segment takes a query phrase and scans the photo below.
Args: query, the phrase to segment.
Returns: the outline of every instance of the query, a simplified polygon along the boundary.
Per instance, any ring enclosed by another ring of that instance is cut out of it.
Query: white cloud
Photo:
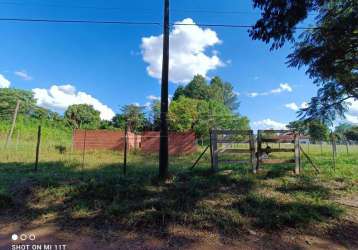
[[[248,97],[267,96],[272,94],[276,94],[284,92],[292,92],[293,90],[289,83],[281,83],[279,87],[271,90],[267,92],[260,92],[262,93],[254,92],[248,93]]]
[[[290,109],[294,111],[297,111],[301,109],[306,108],[308,107],[308,103],[306,102],[304,102],[300,105],[298,105],[294,102],[290,103],[289,103],[285,105],[285,107]]]
[[[271,89],[270,93],[280,93],[285,91],[290,92],[292,92],[292,87],[287,83],[284,83],[280,84],[280,87],[272,90]]]
[[[0,75],[0,88],[9,88],[11,84],[12,83],[1,74]]]
[[[160,97],[152,95],[149,95],[148,97],[147,95],[147,99],[151,101],[159,101],[162,99]]]
[[[37,100],[37,105],[46,108],[60,112],[64,112],[70,105],[77,104],[88,104],[93,106],[100,114],[102,120],[108,120],[112,119],[115,114],[112,109],[107,106],[103,104],[98,100],[90,95],[84,92],[77,91],[73,85],[54,85],[47,89],[43,89],[37,88],[33,89],[34,96]]]
[[[33,79],[26,71],[22,70],[20,71],[16,71],[13,73],[22,79],[26,81],[31,81]]]
[[[252,123],[252,126],[254,130],[263,129],[269,129],[280,130],[287,129],[286,126],[286,124],[276,121],[275,121],[271,119],[263,119],[265,120],[257,121]]]
[[[217,52],[212,51],[211,56],[205,53],[207,49],[221,43],[216,32],[210,29],[203,29],[195,25],[179,25],[174,27],[170,34],[170,61],[169,65],[170,77],[170,81],[174,83],[187,83],[192,79],[194,75],[200,74],[206,76],[207,72],[225,65],[220,59]],[[150,76],[161,80],[162,64],[162,49],[163,35],[142,38],[142,42],[141,47],[143,60],[148,64],[147,71]],[[193,20],[188,18],[176,23],[189,24],[195,24]]]
[[[354,124],[358,124],[358,116],[350,115],[351,114],[346,114],[346,120],[350,123]]]
[[[259,95],[260,95],[260,94],[256,92],[251,92],[253,93],[248,93],[248,96],[251,97],[255,97]]]
[[[351,123],[356,124],[358,124],[358,100],[355,100],[352,98],[347,101],[347,102],[349,106],[349,109],[346,115],[346,120]]]

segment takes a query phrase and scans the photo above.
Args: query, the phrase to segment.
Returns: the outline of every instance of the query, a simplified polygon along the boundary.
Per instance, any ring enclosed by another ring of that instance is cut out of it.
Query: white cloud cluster
[[[16,71],[13,73],[22,79],[26,81],[31,81],[33,79],[32,76],[29,75],[26,71],[22,70],[20,71]]]
[[[297,110],[303,109],[308,107],[308,103],[306,102],[304,102],[300,105],[298,105],[294,102],[290,103],[289,103],[285,105],[285,107],[290,109],[294,111],[299,111]]]
[[[53,110],[61,112],[65,111],[70,105],[77,104],[88,104],[93,106],[100,114],[102,120],[111,120],[115,114],[112,109],[107,106],[103,104],[98,100],[90,95],[84,92],[77,91],[73,85],[54,85],[47,89],[36,88],[32,90],[39,106]]]
[[[248,97],[266,96],[274,94],[276,94],[284,92],[292,92],[293,90],[289,83],[281,83],[279,87],[271,90],[267,92],[254,92],[248,93]]]
[[[349,106],[349,109],[346,115],[346,120],[351,123],[356,124],[358,124],[358,100],[355,100],[352,98],[347,101],[347,102]]]
[[[276,121],[273,120],[268,118],[269,119],[260,120],[262,121],[257,121],[252,123],[252,126],[254,130],[263,129],[269,129],[280,130],[287,129],[286,124]]]
[[[224,64],[220,59],[217,52],[213,51],[211,56],[205,53],[206,49],[213,46],[221,43],[216,32],[210,29],[203,29],[196,25],[192,19],[188,18],[176,24],[186,24],[184,25],[179,25],[174,27],[170,34],[170,54],[169,73],[170,81],[174,83],[187,83],[192,79],[194,75],[200,74],[206,76],[207,72],[224,65]],[[142,42],[141,47],[143,60],[148,64],[147,71],[150,76],[161,80],[162,64],[162,51],[163,35],[142,38]]]
[[[160,97],[152,95],[149,95],[148,97],[147,95],[147,99],[151,101],[159,101],[162,99]]]
[[[0,88],[9,88],[11,84],[12,83],[1,74],[0,75]]]

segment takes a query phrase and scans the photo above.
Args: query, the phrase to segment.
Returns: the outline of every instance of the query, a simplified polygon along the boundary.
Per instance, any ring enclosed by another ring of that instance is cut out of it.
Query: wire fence
[[[8,134],[5,129],[0,132],[0,144],[2,148],[0,152],[0,165],[11,171],[11,168],[21,167],[22,171],[29,170],[53,173],[64,171],[79,171],[114,170],[124,174],[124,169],[132,172],[144,170],[156,173],[159,162],[159,149],[160,133],[156,131],[145,131],[137,134],[123,131],[94,130],[57,131],[43,125],[40,132],[37,128],[15,128],[7,145]],[[189,169],[201,154],[199,166],[210,168],[211,162],[211,155],[209,150],[204,151],[211,140],[205,137],[197,139],[193,132],[187,133],[169,133],[169,164],[172,169]],[[332,141],[313,143],[303,139],[301,146],[305,152],[316,160],[329,159],[335,165],[338,158],[358,156],[358,141]],[[248,148],[248,143],[233,143],[228,146],[233,149],[243,149]],[[286,143],[270,144],[266,146],[282,148],[291,147]],[[283,157],[278,152],[274,156]],[[244,156],[237,155],[237,160]],[[257,146],[255,137],[255,148]]]

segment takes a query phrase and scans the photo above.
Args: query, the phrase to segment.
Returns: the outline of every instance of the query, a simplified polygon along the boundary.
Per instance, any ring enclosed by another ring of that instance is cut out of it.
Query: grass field
[[[210,172],[210,162],[208,153],[193,171],[188,170],[200,152],[190,156],[174,157],[170,159],[171,179],[164,183],[158,183],[157,178],[157,156],[131,152],[128,158],[128,173],[124,177],[121,166],[123,159],[122,153],[106,151],[86,152],[84,162],[82,152],[71,152],[69,141],[65,139],[53,141],[44,139],[41,149],[39,171],[34,173],[35,140],[18,143],[13,142],[9,148],[0,152],[0,228],[6,228],[15,223],[21,230],[45,227],[49,225],[62,231],[62,236],[55,235],[65,241],[72,242],[71,234],[86,235],[96,244],[121,242],[115,247],[128,249],[193,248],[202,247],[243,246],[272,249],[301,247],[319,247],[322,243],[345,248],[357,248],[358,217],[357,219],[358,147],[351,147],[348,154],[343,146],[339,148],[336,168],[332,169],[332,156],[329,146],[324,146],[322,155],[319,146],[310,146],[309,153],[316,164],[320,167],[321,173],[317,175],[308,162],[303,158],[302,174],[298,176],[293,175],[293,165],[266,165],[257,175],[253,175],[249,165],[222,165],[219,172],[214,174]],[[54,147],[59,144],[67,146],[67,152],[61,155]]]

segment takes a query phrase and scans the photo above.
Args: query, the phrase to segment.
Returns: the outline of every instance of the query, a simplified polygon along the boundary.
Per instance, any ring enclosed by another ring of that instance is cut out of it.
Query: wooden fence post
[[[39,155],[40,150],[41,136],[41,125],[38,126],[37,140],[36,153],[35,166],[35,170],[37,173],[38,169]]]
[[[250,161],[251,159],[252,170],[254,174],[256,174],[256,170],[255,157],[256,159],[255,154],[255,150],[254,135],[252,130],[251,129],[249,137],[250,143],[250,149],[251,157]]]
[[[213,172],[217,172],[218,170],[218,156],[217,139],[217,131],[214,130],[212,133],[212,139],[213,161]]]
[[[20,101],[18,98],[17,102],[13,116],[12,124],[9,132],[7,138],[5,146],[5,150],[6,149],[11,140],[12,136],[16,123],[17,116],[20,105]]]
[[[126,175],[127,171],[127,152],[128,140],[127,142],[128,136],[128,129],[127,124],[125,124],[125,128],[124,145],[124,155],[123,170],[123,174]]]
[[[261,138],[262,140],[261,130],[258,130],[257,139],[257,151],[256,168],[256,172],[259,171],[261,166],[259,165],[261,164],[260,160],[262,148],[262,143]]]
[[[209,137],[210,148],[210,152],[211,168],[213,171],[214,167],[213,155],[212,140],[212,129],[210,129],[209,133],[210,139]]]
[[[349,154],[349,149],[348,140],[346,140],[346,150],[348,156]]]
[[[300,138],[299,134],[295,134],[294,142],[295,148],[295,174],[297,174],[297,176],[300,172],[300,145],[299,138]]]
[[[336,141],[334,133],[331,133],[332,154],[333,166],[334,172],[336,168],[336,158],[337,154],[336,149]]]

